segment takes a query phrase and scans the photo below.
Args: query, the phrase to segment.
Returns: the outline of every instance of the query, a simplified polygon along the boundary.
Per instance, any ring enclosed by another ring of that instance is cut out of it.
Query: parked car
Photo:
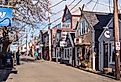
[[[7,52],[5,56],[5,66],[8,67],[13,67],[13,57],[12,59],[13,55],[12,52]]]

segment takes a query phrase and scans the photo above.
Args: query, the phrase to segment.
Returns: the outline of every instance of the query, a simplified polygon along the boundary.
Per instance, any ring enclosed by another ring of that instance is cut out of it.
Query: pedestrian
[[[34,55],[35,60],[37,60],[38,56],[38,54],[37,50],[35,50]]]
[[[20,56],[19,49],[16,53],[16,64],[19,65],[20,65]]]

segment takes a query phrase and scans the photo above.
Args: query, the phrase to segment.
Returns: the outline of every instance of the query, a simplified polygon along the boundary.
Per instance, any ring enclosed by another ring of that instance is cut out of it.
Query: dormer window
[[[66,20],[66,21],[61,23],[61,27],[64,28],[70,28],[71,26],[71,20],[70,19]]]

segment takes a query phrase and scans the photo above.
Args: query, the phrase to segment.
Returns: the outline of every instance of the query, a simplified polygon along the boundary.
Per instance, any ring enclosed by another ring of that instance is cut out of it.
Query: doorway
[[[108,49],[108,43],[104,43],[103,46],[103,53],[104,51],[103,58],[103,67],[106,68],[108,67],[108,52],[109,54]]]

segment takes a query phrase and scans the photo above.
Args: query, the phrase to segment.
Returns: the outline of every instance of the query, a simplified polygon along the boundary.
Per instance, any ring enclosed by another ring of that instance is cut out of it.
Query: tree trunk
[[[10,42],[5,40],[3,43],[3,50],[2,51],[3,55],[9,50],[9,46],[11,43]]]

